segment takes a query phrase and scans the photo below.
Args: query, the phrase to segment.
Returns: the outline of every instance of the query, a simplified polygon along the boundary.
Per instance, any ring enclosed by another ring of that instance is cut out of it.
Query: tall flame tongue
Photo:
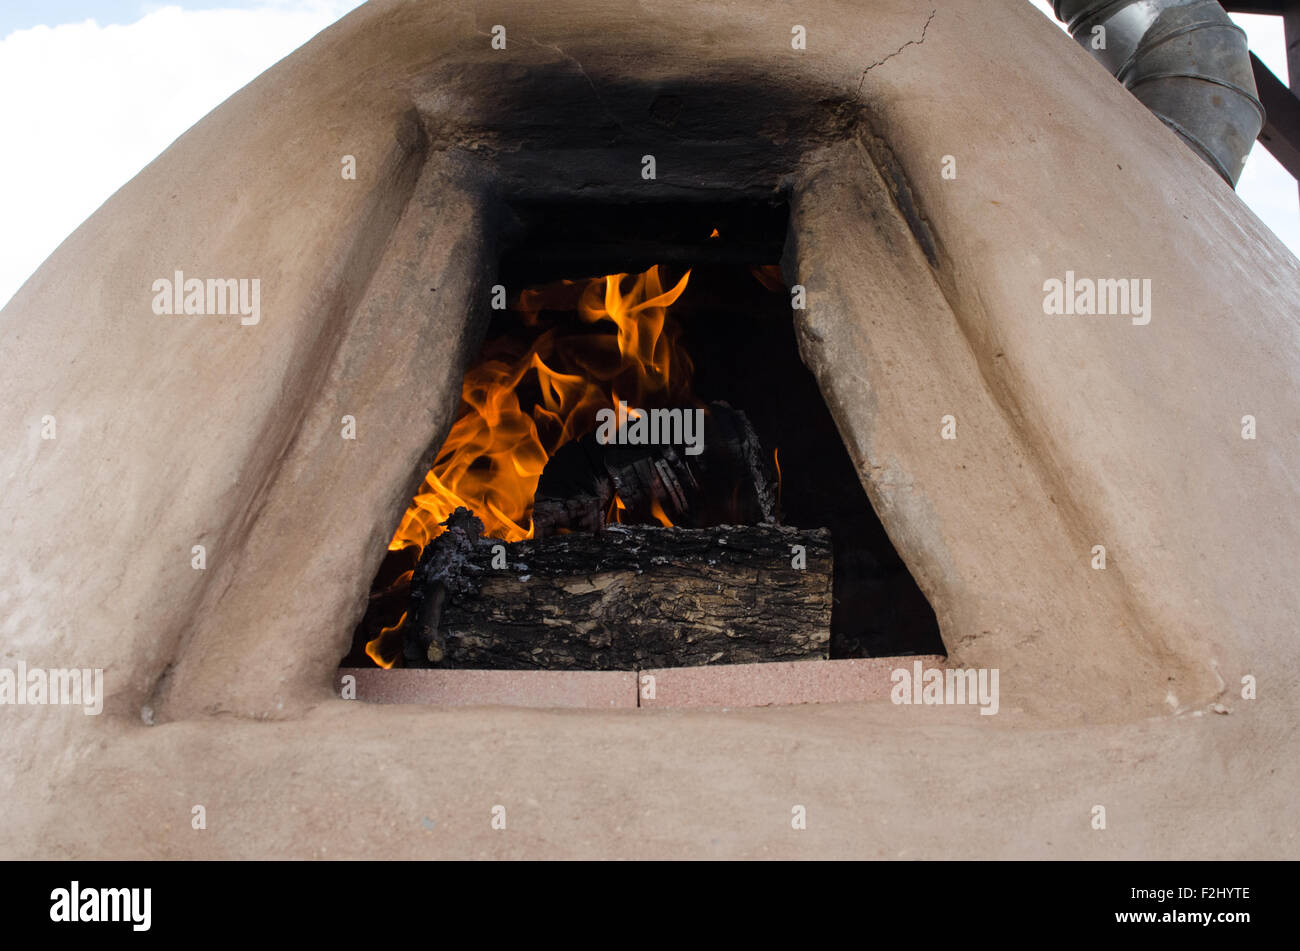
[[[689,391],[692,367],[667,319],[667,310],[685,290],[690,272],[665,293],[657,267],[632,277],[629,291],[621,290],[629,275],[623,274],[525,291],[520,300],[527,324],[536,325],[538,311],[555,296],[577,296],[577,314],[597,332],[563,333],[553,327],[542,332],[522,354],[508,339],[486,347],[483,358],[465,374],[460,413],[388,548],[422,547],[443,531],[441,524],[460,505],[472,510],[484,523],[487,535],[511,542],[533,537],[532,503],[546,461],[564,444],[595,430],[597,411],[626,400],[633,408],[682,400]],[[527,412],[519,399],[521,386],[531,395]]]

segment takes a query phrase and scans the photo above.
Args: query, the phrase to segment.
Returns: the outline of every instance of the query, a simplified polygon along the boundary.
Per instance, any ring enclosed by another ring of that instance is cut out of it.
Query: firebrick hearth
[[[783,200],[613,204],[535,202],[512,205],[483,346],[466,371],[457,418],[397,527],[342,667],[619,670],[944,652],[934,613],[898,556],[867,499],[813,376],[801,362],[792,319],[804,289],[785,285],[780,266],[789,216]]]

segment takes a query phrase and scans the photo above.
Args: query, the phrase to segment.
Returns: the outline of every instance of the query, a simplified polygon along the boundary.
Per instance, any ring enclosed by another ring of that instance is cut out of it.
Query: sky
[[[166,3],[137,0],[0,0],[0,233],[0,306],[4,305],[47,256],[99,206],[202,117],[251,80],[362,2],[358,0],[176,0]],[[1295,180],[1258,144],[1243,172],[1237,191],[1250,208],[1300,257],[1300,203]],[[1285,47],[1279,18],[1236,15],[1258,57],[1286,82]],[[1050,0],[1025,0],[1051,18]]]

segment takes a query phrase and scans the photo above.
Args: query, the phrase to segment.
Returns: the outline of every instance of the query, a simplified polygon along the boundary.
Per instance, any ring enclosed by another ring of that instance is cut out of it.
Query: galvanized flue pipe
[[[1216,0],[1053,0],[1055,15],[1066,24],[1073,37],[1230,184],[1235,187],[1248,154],[1265,120],[1253,78],[1246,34],[1234,24]]]

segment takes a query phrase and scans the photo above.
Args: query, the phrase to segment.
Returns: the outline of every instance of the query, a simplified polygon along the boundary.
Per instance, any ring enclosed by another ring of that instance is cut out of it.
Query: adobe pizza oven
[[[1028,3],[817,0],[804,6],[564,0],[546,4],[371,1],[257,79],[184,135],[73,234],[0,313],[4,459],[0,667],[102,670],[102,714],[27,705],[0,708],[0,855],[477,856],[683,855],[1150,855],[1174,823],[1209,850],[1274,855],[1284,840],[1240,816],[1293,814],[1297,758],[1273,755],[1294,729],[1295,556],[1300,268],[1215,171]],[[1144,321],[1051,310],[1044,289],[1072,275],[1149,285]],[[154,284],[177,274],[258,289],[256,321],[187,305],[158,313]],[[916,702],[925,670],[1001,686],[997,711]],[[1125,818],[1100,837],[1085,810],[1114,801]],[[791,832],[791,805],[808,807],[807,830]],[[496,804],[511,812],[508,833],[487,821]],[[1246,677],[1259,680],[1258,700],[1236,699]],[[1207,813],[1204,789],[1236,809]]]

